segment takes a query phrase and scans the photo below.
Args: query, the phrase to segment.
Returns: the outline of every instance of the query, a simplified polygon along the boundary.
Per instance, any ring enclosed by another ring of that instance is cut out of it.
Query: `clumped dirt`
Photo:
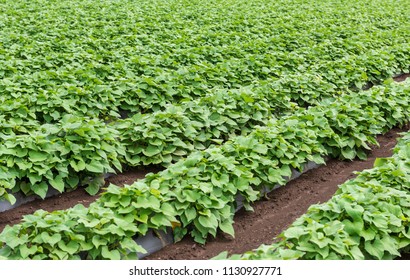
[[[192,239],[188,237],[177,243],[169,246],[145,258],[152,260],[174,260],[209,259],[223,251],[227,251],[232,254],[245,252],[257,248],[260,244],[272,244],[272,239],[285,229],[307,210],[310,205],[324,202],[330,199],[337,189],[339,185],[356,175],[352,172],[372,168],[374,160],[378,157],[388,157],[392,155],[392,149],[395,145],[399,133],[407,130],[396,128],[384,135],[377,137],[380,147],[374,148],[365,161],[356,160],[352,161],[345,161],[331,160],[325,165],[304,174],[283,187],[273,191],[267,196],[270,197],[254,204],[254,212],[247,212],[242,209],[235,216],[235,239],[231,238],[225,235],[220,235],[203,246],[196,244]]]

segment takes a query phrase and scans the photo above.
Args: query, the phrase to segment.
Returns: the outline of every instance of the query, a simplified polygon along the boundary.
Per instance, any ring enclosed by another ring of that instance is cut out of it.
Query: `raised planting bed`
[[[172,232],[172,228],[169,228],[165,231],[156,231],[150,230],[146,235],[135,238],[136,243],[145,249],[147,253],[139,253],[137,258],[143,258],[152,254],[160,250],[165,247],[174,243],[174,233]],[[318,167],[319,165],[313,162],[308,162],[303,166],[301,171],[293,169],[291,176],[286,178],[287,182],[289,182],[299,177],[304,173],[308,171]],[[236,212],[243,208],[243,196],[238,195],[235,201],[236,207],[235,212]],[[266,195],[272,191],[282,186],[278,184],[273,188],[262,188],[261,195]]]

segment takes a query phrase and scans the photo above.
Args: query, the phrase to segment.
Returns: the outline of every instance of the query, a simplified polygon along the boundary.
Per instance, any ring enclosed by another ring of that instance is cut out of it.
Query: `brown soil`
[[[401,74],[395,77],[394,80],[397,82],[401,82],[405,80],[410,77],[410,73],[403,73],[405,74]]]
[[[242,253],[257,248],[260,244],[272,244],[272,239],[289,226],[295,219],[304,214],[310,205],[327,201],[334,193],[340,184],[356,176],[353,172],[371,168],[375,159],[379,157],[387,157],[392,155],[392,149],[396,144],[398,133],[406,130],[396,128],[384,135],[377,138],[380,144],[379,148],[374,148],[365,161],[356,160],[352,161],[329,160],[326,165],[310,171],[285,186],[274,191],[268,195],[269,198],[254,204],[254,212],[247,212],[241,209],[235,216],[235,239],[221,235],[210,241],[204,246],[196,244],[192,239],[188,237],[177,243],[169,246],[145,258],[152,260],[172,260],[209,259],[223,251],[231,253]]]

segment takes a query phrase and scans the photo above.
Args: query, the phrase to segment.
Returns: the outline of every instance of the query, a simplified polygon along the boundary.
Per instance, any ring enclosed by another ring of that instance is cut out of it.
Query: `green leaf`
[[[396,256],[400,256],[400,254],[398,250],[398,245],[393,237],[388,234],[384,234],[382,238],[381,237],[381,241],[384,247],[384,250],[390,253],[391,255]]]
[[[285,260],[294,260],[301,259],[305,254],[305,253],[300,251],[288,249],[279,249],[279,253],[282,259]]]
[[[141,246],[136,243],[133,239],[129,238],[122,240],[120,243],[122,247],[122,248],[130,250],[132,252],[138,253],[142,253],[144,254],[148,252]]]
[[[289,165],[288,165],[285,164],[281,166],[280,171],[281,175],[286,177],[290,177],[292,175],[292,171]]]
[[[80,250],[83,251],[89,251],[93,249],[94,247],[92,243],[92,242],[79,241],[80,246]]]
[[[75,254],[80,247],[79,243],[75,241],[71,241],[66,244],[63,240],[60,240],[57,244],[60,249],[66,252],[71,255]]]
[[[86,169],[91,172],[96,173],[104,173],[104,166],[100,162],[92,160],[91,162],[86,165]]]
[[[284,231],[284,236],[287,238],[293,238],[300,239],[298,238],[305,234],[306,234],[306,230],[300,227],[291,227]]]
[[[316,163],[317,164],[325,164],[325,160],[324,159],[321,155],[317,154],[313,154],[315,155],[312,155],[312,161]]]
[[[172,226],[170,220],[163,214],[158,213],[151,217],[150,221],[155,225],[159,227],[166,226]]]
[[[365,244],[365,250],[371,255],[375,257],[380,260],[383,258],[384,252],[384,246],[380,239],[376,239],[373,241],[366,241]]]
[[[21,255],[21,256],[23,259],[27,259],[28,256],[32,255],[37,252],[38,247],[35,245],[33,245],[29,247],[28,248],[26,244],[24,244],[19,247],[19,248]]]
[[[104,176],[99,176],[95,178],[90,182],[89,182],[87,187],[85,189],[88,194],[92,195],[96,195],[99,191],[100,189],[104,184],[105,183]]]
[[[70,162],[70,166],[75,170],[73,171],[79,172],[80,171],[75,160],[71,160]]]
[[[349,252],[355,261],[356,260],[363,260],[364,258],[364,256],[361,250],[360,250],[358,246],[353,246],[349,248]]]
[[[103,246],[101,252],[102,256],[106,259],[113,260],[120,260],[121,258],[121,256],[118,250],[109,250],[107,246]]]
[[[183,193],[183,194],[186,198],[186,201],[193,202],[197,202],[201,197],[201,193],[197,191],[189,190],[185,190]]]
[[[149,144],[147,148],[142,150],[143,154],[149,157],[153,156],[160,153],[161,151],[160,147],[151,145],[150,146]]]
[[[238,191],[246,191],[244,190],[248,189],[249,185],[249,180],[241,177],[239,177],[234,179],[234,184]]]
[[[252,149],[258,153],[263,154],[263,155],[267,154],[268,150],[268,149],[266,145],[258,144]]]
[[[347,205],[346,207],[345,205],[345,209],[348,215],[353,218],[354,221],[362,221],[363,217],[364,208],[363,207],[359,205],[351,206]]]
[[[186,217],[188,223],[195,219],[197,215],[196,209],[194,207],[190,207],[186,209],[185,209],[184,213]]]
[[[52,247],[60,241],[62,237],[61,235],[57,233],[50,236],[48,232],[43,232],[41,233],[41,237],[43,241],[44,242],[50,244]]]
[[[65,251],[57,249],[54,249],[52,252],[51,256],[54,257],[54,255],[57,256],[59,260],[63,260],[67,259],[68,253]]]
[[[38,174],[30,173],[28,176],[31,184],[34,185],[38,182],[40,182],[42,180],[42,176],[41,176]]]
[[[381,167],[385,165],[389,162],[389,160],[385,158],[376,158],[376,160],[374,162],[374,167]]]
[[[27,149],[19,148],[21,149],[16,149],[16,156],[22,158],[26,156],[28,152],[28,150]]]
[[[199,216],[198,221],[203,227],[211,229],[217,228],[218,224],[216,217],[212,214],[211,213],[209,217],[205,216]]]
[[[228,257],[228,252],[226,251],[224,251],[220,253],[216,256],[211,259],[213,260],[226,260]]]
[[[29,157],[30,161],[34,162],[38,162],[45,161],[48,157],[49,155],[46,153],[38,151],[29,151]]]
[[[42,182],[39,184],[35,184],[33,187],[33,192],[39,196],[43,199],[45,199],[48,190],[48,186],[46,182]]]
[[[354,160],[353,159],[355,158],[356,154],[355,150],[351,148],[344,148],[341,150],[342,156],[346,159]]]
[[[57,190],[58,190],[61,194],[64,190],[65,185],[63,179],[61,175],[57,175],[54,179],[50,180],[50,182],[51,186]]]
[[[369,229],[363,230],[361,232],[361,236],[366,240],[364,241],[369,241],[374,239],[376,235],[376,232],[371,228],[367,228]]]
[[[232,223],[234,221],[230,220],[225,220],[224,222],[220,222],[219,226],[222,231],[232,236],[233,237],[235,237],[235,234],[234,229]]]
[[[16,203],[16,199],[14,195],[10,194],[5,192],[2,196],[8,201],[9,201],[10,204],[13,205]]]
[[[338,221],[334,221],[332,222],[327,224],[323,229],[324,233],[328,236],[331,236],[337,234],[343,228],[343,224]]]
[[[137,196],[137,202],[132,202],[132,205],[137,208],[141,208],[159,210],[160,208],[160,202],[156,197],[152,196],[147,197],[143,196],[139,196],[138,198]]]
[[[77,163],[78,172],[79,171],[81,171],[86,169],[86,165],[84,161],[83,160],[79,160]]]
[[[348,234],[353,235],[358,235],[360,236],[364,227],[364,222],[361,220],[357,220],[353,222],[347,219],[346,219],[342,222],[344,225],[344,229]]]
[[[94,235],[92,238],[92,243],[96,248],[100,248],[98,247],[106,245],[108,244],[108,242],[106,239],[102,239],[99,235]]]
[[[66,181],[71,188],[74,188],[78,186],[79,182],[79,177],[75,175],[73,175],[69,177],[66,180]]]

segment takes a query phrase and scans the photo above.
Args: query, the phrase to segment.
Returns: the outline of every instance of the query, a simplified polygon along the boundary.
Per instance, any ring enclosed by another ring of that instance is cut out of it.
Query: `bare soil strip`
[[[410,73],[404,73],[406,74],[402,74],[395,77],[394,80],[397,82],[401,82],[405,80],[410,77]]]
[[[372,167],[375,159],[379,157],[388,157],[392,155],[392,150],[395,146],[398,133],[409,130],[396,128],[384,135],[377,137],[380,147],[375,147],[369,155],[367,160],[363,161],[358,160],[350,161],[329,160],[326,165],[310,171],[281,188],[269,193],[268,198],[257,202],[254,206],[254,212],[239,211],[235,216],[235,239],[221,234],[203,246],[197,244],[190,238],[186,238],[175,244],[166,247],[162,250],[145,258],[152,260],[172,260],[209,259],[223,251],[231,253],[242,253],[256,248],[262,244],[270,244],[274,238],[289,226],[295,219],[304,214],[310,205],[327,201],[335,192],[340,184],[351,178],[355,177],[354,171],[360,171]]]

